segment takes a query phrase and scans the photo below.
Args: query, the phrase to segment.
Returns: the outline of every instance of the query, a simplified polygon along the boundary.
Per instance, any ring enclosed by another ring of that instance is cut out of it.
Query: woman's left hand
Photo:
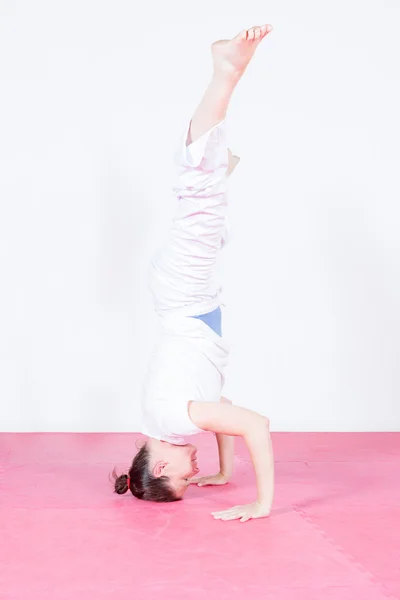
[[[197,484],[198,486],[217,485],[223,485],[228,483],[228,477],[221,473],[210,476],[205,476],[197,478],[190,480],[189,484]]]

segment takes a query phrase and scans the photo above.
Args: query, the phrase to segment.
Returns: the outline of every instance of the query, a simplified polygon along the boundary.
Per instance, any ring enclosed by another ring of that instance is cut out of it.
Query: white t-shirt
[[[188,412],[188,401],[203,401],[216,402],[220,400],[222,388],[224,384],[224,370],[226,366],[229,352],[228,343],[211,329],[208,325],[199,319],[174,315],[160,321],[161,333],[155,351],[151,357],[149,370],[144,384],[142,400],[142,433],[148,436],[175,444],[185,444],[185,437],[201,432],[190,419]]]

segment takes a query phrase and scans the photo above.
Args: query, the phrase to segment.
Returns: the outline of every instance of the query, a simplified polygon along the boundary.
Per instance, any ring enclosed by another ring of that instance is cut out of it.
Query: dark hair
[[[169,478],[165,476],[155,477],[151,474],[149,467],[150,455],[146,443],[139,451],[134,458],[128,474],[117,476],[113,470],[114,484],[114,492],[118,494],[125,494],[128,490],[128,476],[130,480],[129,489],[136,498],[156,502],[173,502],[181,499],[176,496],[169,483]]]

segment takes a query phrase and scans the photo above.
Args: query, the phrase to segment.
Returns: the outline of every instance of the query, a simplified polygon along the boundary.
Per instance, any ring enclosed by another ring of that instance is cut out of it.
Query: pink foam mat
[[[276,492],[274,509],[270,518],[246,523],[214,521],[210,511],[255,499],[255,484],[247,451],[242,443],[236,443],[236,467],[232,482],[226,486],[210,488],[191,487],[182,502],[165,505],[141,502],[128,495],[114,495],[108,477],[115,464],[124,471],[135,451],[135,434],[0,434],[0,600],[119,599],[212,599],[353,600],[384,600],[400,598],[400,434],[277,434],[273,435],[276,464]],[[199,448],[199,465],[203,473],[216,470],[217,458],[214,437],[205,435],[194,439]]]

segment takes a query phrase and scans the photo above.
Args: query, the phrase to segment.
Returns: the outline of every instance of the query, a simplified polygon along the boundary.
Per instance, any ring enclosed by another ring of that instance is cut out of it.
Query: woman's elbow
[[[270,427],[270,422],[269,418],[264,416],[265,415],[258,414],[256,419],[255,424],[257,424],[257,429],[260,431],[265,431],[265,429],[269,431]]]

